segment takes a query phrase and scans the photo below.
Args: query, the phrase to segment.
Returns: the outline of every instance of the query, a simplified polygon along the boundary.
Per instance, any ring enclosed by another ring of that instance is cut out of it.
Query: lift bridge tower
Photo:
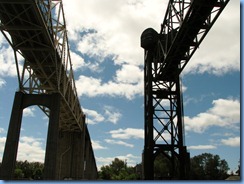
[[[145,97],[144,101],[145,115],[145,139],[143,155],[143,179],[150,180],[163,178],[168,179],[187,179],[189,171],[190,157],[188,152],[184,143],[184,132],[183,109],[182,93],[180,79],[180,74],[219,16],[229,1],[230,0],[169,0],[164,20],[161,26],[160,34],[151,28],[146,29],[141,36],[141,47],[144,48],[144,58],[145,62],[144,67],[144,89]],[[154,172],[154,160],[159,156],[163,157],[169,164],[167,175],[156,176]]]

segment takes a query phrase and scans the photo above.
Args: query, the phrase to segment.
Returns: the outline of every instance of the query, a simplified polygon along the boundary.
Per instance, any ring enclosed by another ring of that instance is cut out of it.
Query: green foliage
[[[38,162],[18,161],[16,163],[16,167],[14,175],[15,180],[16,179],[31,179],[38,180],[42,179],[43,170],[44,166],[44,164]]]
[[[220,159],[219,155],[213,155],[209,153],[204,153],[202,154],[191,158],[191,166],[190,179],[197,180],[221,180],[226,179],[228,175],[227,172],[229,170],[228,163],[224,160],[220,160]]]
[[[171,170],[170,172],[171,168],[172,170],[170,160],[161,154],[159,155],[155,158],[154,165],[154,175],[156,179],[164,179],[162,178],[167,179],[169,177]]]
[[[115,158],[110,165],[102,166],[100,171],[99,172],[99,179],[106,180],[134,180],[139,178],[139,176],[135,173],[135,169],[132,167],[128,167],[126,163],[126,162],[123,161],[117,158]]]

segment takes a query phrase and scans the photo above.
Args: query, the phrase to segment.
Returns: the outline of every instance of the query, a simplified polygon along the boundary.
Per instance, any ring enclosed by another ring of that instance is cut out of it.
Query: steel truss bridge
[[[88,130],[85,121],[85,116],[81,109],[76,89],[71,60],[65,19],[62,0],[0,0],[0,30],[7,40],[13,49],[16,65],[19,87],[18,93],[16,92],[9,126],[0,175],[2,179],[6,180],[13,179],[19,139],[23,109],[32,105],[38,105],[43,112],[49,117],[49,123],[45,157],[44,175],[44,179],[63,179],[66,177],[76,179],[97,179],[97,169],[94,155]]]
[[[145,139],[143,155],[143,173],[144,179],[187,179],[189,170],[189,156],[184,141],[184,132],[183,109],[182,93],[180,81],[180,74],[187,64],[229,1],[230,0],[169,0],[165,16],[159,34],[154,29],[149,28],[144,31],[141,36],[141,46],[145,51],[144,77],[145,105]],[[163,157],[170,163],[167,174],[163,173],[157,177],[154,172],[154,161],[159,156]]]

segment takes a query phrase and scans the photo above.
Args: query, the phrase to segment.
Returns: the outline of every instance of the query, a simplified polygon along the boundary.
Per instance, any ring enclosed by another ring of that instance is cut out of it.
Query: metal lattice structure
[[[60,123],[60,128],[64,130],[71,130],[73,131],[83,129],[84,123],[82,118],[84,115],[81,109],[76,90],[72,66],[69,49],[69,45],[63,7],[62,0],[41,0],[37,1],[29,0],[5,0],[7,1],[1,0],[1,31],[13,48],[15,57],[20,91],[29,94],[47,94],[57,92],[61,94],[62,96]],[[49,109],[40,106],[45,114],[49,115]]]
[[[184,141],[183,101],[180,80],[180,74],[215,22],[229,1],[230,0],[169,0],[168,6],[164,20],[161,27],[160,34],[151,28],[146,29],[141,36],[141,45],[145,51],[144,87],[145,95],[145,140],[143,157],[144,179],[153,179],[159,176],[154,175],[154,164],[155,158],[161,154],[170,161],[170,168],[167,176],[160,176],[166,178],[183,179],[187,179],[187,173],[189,170],[189,156]]]
[[[7,40],[13,49],[16,65],[20,93],[16,94],[16,103],[24,101],[24,94],[30,100],[25,101],[25,104],[32,105],[37,105],[29,102],[35,98],[40,108],[53,122],[49,123],[47,146],[45,160],[46,169],[45,174],[47,179],[59,179],[65,175],[69,175],[81,179],[97,177],[97,170],[93,151],[89,133],[85,121],[85,116],[81,108],[77,94],[73,72],[68,39],[64,12],[62,0],[0,0],[0,30]],[[2,176],[5,179],[10,179],[15,165],[13,159],[16,159],[18,143],[21,121],[15,122],[10,119],[10,127],[15,130],[9,129],[6,144],[2,168],[9,168]],[[58,97],[56,98],[57,105],[49,105],[58,114],[56,118],[50,118],[52,110],[43,104],[48,104],[46,98],[53,100],[56,93]],[[19,110],[15,111],[20,114],[12,117],[19,120],[22,116],[20,111],[27,106],[28,105],[19,105]],[[12,128],[19,123],[19,130]],[[53,127],[58,128],[53,131]],[[65,152],[66,158],[63,158]],[[67,160],[70,160],[71,164]]]

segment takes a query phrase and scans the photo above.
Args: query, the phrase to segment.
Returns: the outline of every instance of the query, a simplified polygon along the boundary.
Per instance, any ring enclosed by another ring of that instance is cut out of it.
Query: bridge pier
[[[22,116],[23,112],[22,105],[23,97],[23,93],[16,93],[15,95],[10,122],[8,130],[7,138],[6,140],[4,152],[2,160],[1,173],[1,179],[6,180],[8,180],[13,179],[16,160],[18,148],[19,139],[20,133]]]
[[[85,163],[84,178],[87,179],[97,179],[98,175],[97,177],[97,171],[96,162],[95,162],[93,150],[91,144],[89,144],[90,142],[90,138],[91,137],[87,136],[85,142],[86,140],[85,145],[86,143],[85,150]]]
[[[79,179],[97,179],[97,174],[96,165],[88,131],[85,125],[84,129],[76,132],[66,131],[59,130],[59,118],[61,97],[59,93],[51,94],[25,94],[21,92],[16,92],[13,105],[4,152],[2,162],[0,173],[0,179],[6,180],[10,180],[14,179],[14,172],[15,168],[19,142],[22,118],[23,110],[25,108],[32,105],[39,105],[44,106],[50,109],[49,122],[45,156],[43,179],[46,180],[62,180],[66,178]],[[86,169],[84,164],[86,160]]]
[[[60,93],[46,94],[25,94],[21,92],[16,92],[13,105],[8,131],[2,162],[0,178],[4,180],[9,180],[14,179],[14,173],[16,162],[20,134],[22,118],[23,113],[23,109],[32,105],[39,105],[47,107],[50,109],[50,114],[48,132],[47,142],[46,146],[45,165],[44,177],[47,179],[54,179],[53,177],[56,172],[56,164],[57,152],[58,130],[59,122],[60,100]]]
[[[55,177],[57,168],[55,167],[57,163],[58,149],[59,122],[60,104],[60,94],[56,94],[54,95],[50,95],[51,99],[50,99],[52,103],[50,105],[50,113],[49,122],[47,139],[45,156],[44,169],[43,178],[47,180],[56,179],[56,177]]]
[[[57,168],[56,179],[61,180],[65,179],[66,178],[79,179],[83,179],[84,177],[84,137],[83,132],[76,132],[60,131],[59,136],[59,142]]]

